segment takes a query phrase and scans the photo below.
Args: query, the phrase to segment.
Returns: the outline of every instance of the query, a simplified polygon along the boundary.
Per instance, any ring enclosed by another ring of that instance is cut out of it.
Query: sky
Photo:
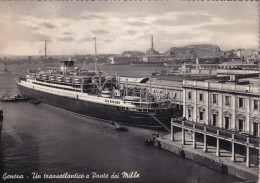
[[[105,54],[109,53],[118,54],[128,50],[132,50],[145,51],[151,47],[151,34],[154,38],[154,48],[161,53],[167,51],[170,47],[183,46],[194,44],[214,44],[219,45],[221,50],[241,49],[258,49],[258,33],[259,27],[258,6],[257,2],[216,2],[168,1],[150,2],[146,1],[126,2],[92,2],[81,2],[71,1],[67,2],[57,1],[11,1],[13,2],[0,1],[0,55],[44,55],[44,40],[48,41],[48,55],[94,54],[94,42],[93,38],[96,37],[98,54]]]

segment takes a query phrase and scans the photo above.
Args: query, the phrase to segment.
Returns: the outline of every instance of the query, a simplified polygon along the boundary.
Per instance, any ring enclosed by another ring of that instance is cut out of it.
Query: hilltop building
[[[253,49],[238,49],[236,52],[236,56],[240,58],[244,57],[245,58],[258,58],[258,51]]]

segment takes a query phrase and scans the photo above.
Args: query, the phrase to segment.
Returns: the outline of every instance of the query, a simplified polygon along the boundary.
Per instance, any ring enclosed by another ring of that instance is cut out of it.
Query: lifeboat
[[[42,74],[38,73],[36,76],[37,79],[42,79]]]
[[[111,98],[111,91],[107,90],[102,90],[101,96],[105,98]]]
[[[139,101],[141,98],[137,96],[125,96],[125,98],[124,99],[128,101]]]
[[[70,77],[66,77],[65,80],[66,83],[72,83],[72,78]]]
[[[62,76],[58,76],[57,79],[58,82],[63,82],[64,81],[64,77]]]
[[[82,79],[80,78],[74,78],[75,85],[76,84],[81,84],[82,83]]]
[[[34,78],[36,77],[36,74],[35,73],[31,73],[30,76]]]
[[[45,80],[48,80],[48,76],[49,75],[45,74],[41,77]]]
[[[50,77],[50,81],[55,81],[56,80],[55,76],[51,75]]]

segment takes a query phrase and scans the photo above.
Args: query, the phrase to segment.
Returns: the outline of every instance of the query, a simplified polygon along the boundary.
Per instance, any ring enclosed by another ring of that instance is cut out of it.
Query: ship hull
[[[1,141],[2,132],[3,120],[3,112],[4,111],[0,110],[0,143]]]
[[[56,95],[39,91],[17,84],[19,94],[23,96],[28,97],[46,104],[52,106],[65,110],[69,111],[83,115],[100,119],[109,121],[111,120],[117,122],[121,124],[140,127],[145,128],[162,129],[162,126],[149,114],[145,113],[139,113],[135,111],[122,111],[119,107],[115,106],[107,105],[88,101],[78,100],[78,99],[61,96]],[[170,122],[172,117],[175,117],[177,113],[171,111],[166,113],[167,112],[153,115],[158,119],[165,125],[170,128]]]
[[[132,62],[130,65],[133,67],[164,67],[164,63],[162,62]]]

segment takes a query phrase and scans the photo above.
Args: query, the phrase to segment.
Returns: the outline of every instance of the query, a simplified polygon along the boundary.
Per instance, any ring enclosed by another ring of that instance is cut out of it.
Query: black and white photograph
[[[104,183],[259,183],[260,102],[259,93],[260,78],[259,35],[259,3],[255,1],[150,1],[146,0],[134,1],[79,1],[39,0],[12,1],[0,1],[0,182],[7,183],[67,183]]]

